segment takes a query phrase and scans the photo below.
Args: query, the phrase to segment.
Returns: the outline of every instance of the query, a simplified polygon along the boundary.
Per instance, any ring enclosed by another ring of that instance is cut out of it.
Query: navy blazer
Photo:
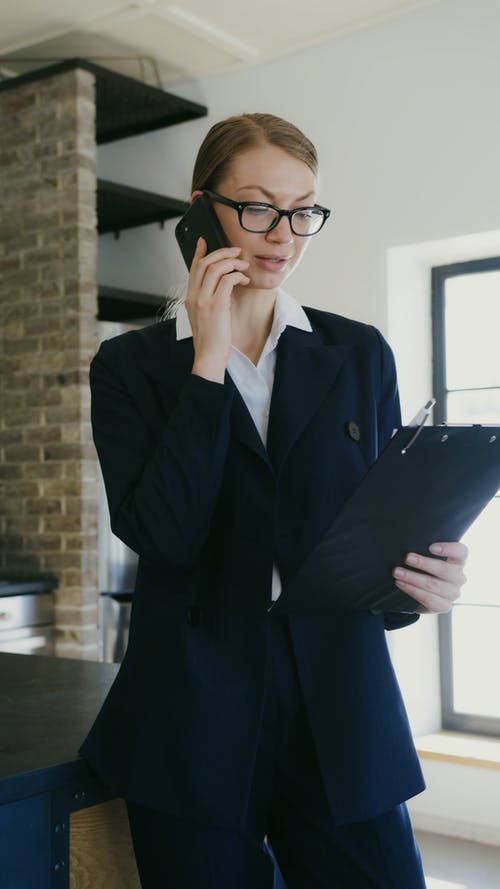
[[[140,555],[128,648],[116,680],[81,751],[115,793],[141,804],[216,826],[238,827],[245,812],[262,711],[272,567],[276,561],[285,586],[401,421],[392,353],[378,330],[343,317],[307,308],[313,333],[287,326],[279,341],[266,450],[242,399],[228,374],[223,385],[192,374],[193,340],[177,341],[173,319],[105,341],[91,365],[92,413],[94,437],[105,481],[113,532]],[[338,824],[374,817],[424,789],[423,781],[404,707],[387,648],[384,629],[404,625],[417,617],[360,613],[312,614],[288,615],[302,689],[328,798]]]

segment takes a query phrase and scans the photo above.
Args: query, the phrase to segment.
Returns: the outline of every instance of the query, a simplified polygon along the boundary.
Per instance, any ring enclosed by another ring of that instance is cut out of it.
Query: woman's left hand
[[[421,613],[441,613],[450,611],[454,602],[459,596],[466,579],[463,568],[468,556],[468,548],[461,542],[439,542],[431,545],[429,549],[432,553],[446,558],[446,561],[409,552],[405,558],[406,568],[399,566],[393,569],[394,584],[401,590],[418,601],[421,605],[415,610]],[[414,567],[427,573],[421,574],[412,570]]]

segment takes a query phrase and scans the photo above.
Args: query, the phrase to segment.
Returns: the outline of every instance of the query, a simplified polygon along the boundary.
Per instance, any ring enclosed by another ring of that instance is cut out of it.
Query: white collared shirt
[[[275,373],[278,340],[288,325],[312,333],[310,322],[301,306],[289,295],[279,289],[276,298],[272,326],[257,365],[233,345],[230,354],[227,366],[227,370],[240,393],[263,441],[266,446],[270,406]],[[177,341],[193,336],[185,305],[181,305],[178,311],[176,321],[176,331]],[[279,597],[281,590],[281,582],[277,566],[273,565],[271,598],[274,602]]]

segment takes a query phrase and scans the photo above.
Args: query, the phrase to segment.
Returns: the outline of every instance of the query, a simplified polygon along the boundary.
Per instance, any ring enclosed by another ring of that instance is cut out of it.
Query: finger
[[[190,305],[194,304],[199,306],[212,299],[220,281],[224,277],[234,272],[245,272],[249,265],[247,260],[240,260],[233,257],[224,261],[219,261],[218,263],[204,267],[201,264],[190,282],[186,299],[186,303]]]
[[[450,561],[455,563],[464,564],[468,558],[469,552],[467,546],[461,542],[457,541],[448,542],[437,542],[430,545],[429,550],[436,555],[445,557]]]
[[[204,268],[209,265],[216,263],[224,259],[230,259],[234,261],[238,256],[241,251],[241,247],[228,247],[222,248],[207,253],[206,250],[198,256],[195,250],[195,255],[197,262],[197,266]],[[205,244],[204,239],[201,239]]]
[[[442,596],[448,596],[448,589],[458,588],[458,584],[454,584],[452,580],[448,579],[443,579],[436,576],[418,572],[398,566],[393,571],[393,576],[398,583],[402,583],[415,589],[424,594],[428,594]]]
[[[221,259],[228,258],[234,262],[235,259],[241,251],[241,247],[231,247],[223,248],[207,253],[207,245],[205,240],[201,237],[197,240],[197,244],[190,270],[190,285],[199,286],[202,280],[207,266],[217,262]]]
[[[416,582],[409,575],[408,577],[395,579],[395,585],[402,591],[417,601],[425,612],[442,613],[449,612],[459,594],[458,588],[452,585],[437,581],[423,585],[420,579]],[[424,576],[413,574],[414,578],[419,578]]]
[[[197,276],[197,273],[200,260],[206,255],[207,248],[207,244],[204,238],[200,236],[197,241],[191,264],[189,271],[189,285],[191,286],[194,280]]]
[[[210,315],[215,311],[221,309],[225,306],[230,308],[230,297],[235,286],[240,285],[245,286],[250,283],[250,278],[239,271],[233,271],[223,275],[213,288],[210,288],[206,298],[198,296],[196,299],[186,299],[186,306],[192,309],[194,305],[198,310],[198,317],[203,317],[207,311]]]
[[[397,586],[409,595],[417,599],[427,610],[440,612],[450,610],[453,603],[459,596],[466,579],[462,569],[462,563],[452,563],[426,557],[410,552],[406,557],[406,563],[410,565],[409,569],[398,565],[392,572]]]
[[[197,241],[191,264],[189,275],[192,280],[193,275],[196,271],[199,261],[206,255],[207,249],[207,244],[204,238],[200,236]]]
[[[207,251],[207,242],[201,235],[197,241],[194,256],[197,259],[205,255]]]
[[[250,278],[242,273],[235,271],[230,273],[223,275],[218,284],[216,289],[215,294],[218,297],[230,296],[234,287],[240,284],[244,286],[250,283]]]
[[[209,257],[204,257],[202,261],[198,264],[194,278],[190,283],[192,289],[199,291],[203,290],[205,295],[211,295],[221,277],[236,270],[244,271],[248,268],[249,264],[247,260],[241,260],[236,257],[227,258],[214,263],[213,262],[207,263],[204,261]]]
[[[222,260],[216,263],[206,266],[203,276],[202,286],[207,285],[209,289],[213,289],[222,277],[236,271],[245,272],[250,263],[246,260],[241,260],[233,257],[228,259]]]
[[[240,253],[242,248],[238,246],[227,246],[212,251],[206,254],[206,258],[208,262],[217,262],[222,259],[236,256]]]
[[[405,563],[412,568],[425,572],[432,576],[440,578],[451,583],[455,583],[459,585],[465,583],[465,575],[462,568],[463,562],[455,561],[444,561],[432,557],[428,557],[415,553],[408,553],[405,557]]]

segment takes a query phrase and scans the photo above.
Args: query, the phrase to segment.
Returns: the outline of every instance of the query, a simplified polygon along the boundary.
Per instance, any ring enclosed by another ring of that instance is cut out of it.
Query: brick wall
[[[97,658],[97,466],[89,419],[88,364],[96,349],[96,263],[97,241],[95,209],[96,168],[94,79],[90,72],[76,70],[0,92],[0,401],[1,567],[48,572],[58,576],[57,606],[57,653],[63,656]]]

